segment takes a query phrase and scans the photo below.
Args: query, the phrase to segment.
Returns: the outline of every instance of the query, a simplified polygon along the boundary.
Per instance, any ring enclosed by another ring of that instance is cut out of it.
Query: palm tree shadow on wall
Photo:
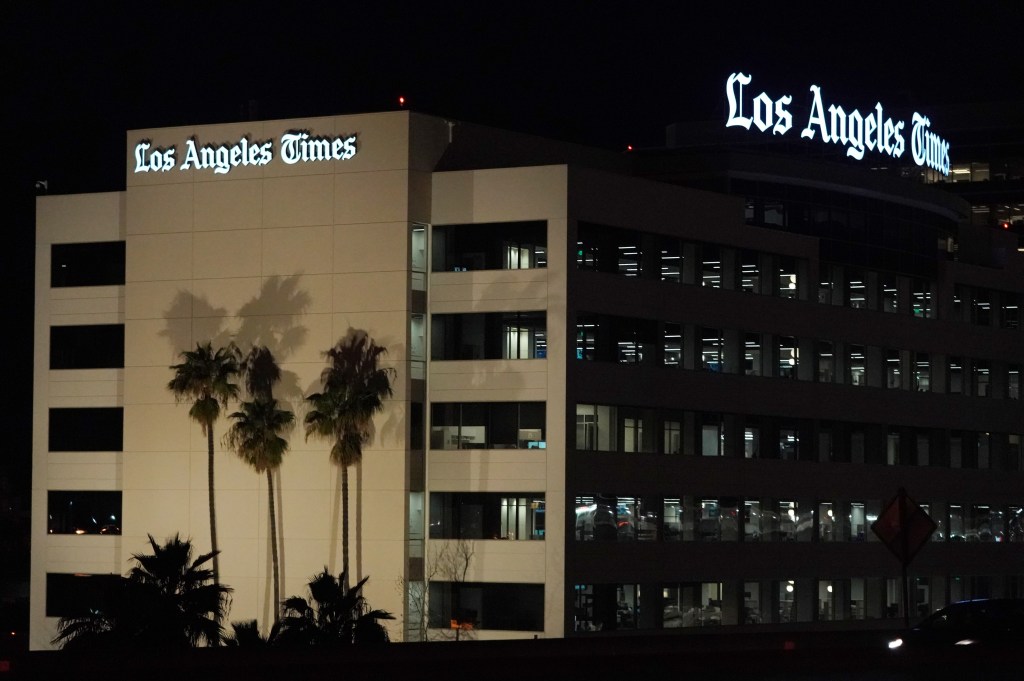
[[[362,563],[363,513],[363,487],[362,460],[352,467],[354,474],[354,508],[351,513],[353,540],[351,550],[353,559],[350,569],[353,574],[348,577],[358,579],[365,576]],[[404,442],[407,413],[395,408],[387,408],[382,412],[376,415],[369,425],[368,438],[364,446],[385,443]],[[394,367],[396,373],[391,384],[404,380],[403,372],[409,364],[401,359],[408,360],[406,344],[390,336],[373,337],[367,330],[350,327],[338,341],[364,336],[386,349],[385,358],[400,358],[394,365],[386,361],[382,364]],[[341,544],[342,482],[342,466],[335,466],[334,495],[331,514],[330,537],[331,551],[327,568],[331,571],[337,571],[337,554]],[[307,386],[306,395],[321,392],[323,385],[319,376]],[[389,403],[396,398],[386,398]]]
[[[284,277],[276,275],[265,278],[258,293],[232,313],[223,307],[214,307],[206,297],[197,296],[189,291],[179,290],[163,314],[165,324],[159,335],[167,340],[173,357],[201,342],[210,340],[214,347],[225,347],[232,340],[244,354],[253,346],[260,345],[268,347],[280,364],[286,364],[307,339],[308,328],[298,322],[311,305],[311,297],[308,291],[300,287],[301,274]],[[293,412],[304,396],[297,373],[282,368],[280,381],[273,389],[283,408]],[[286,583],[287,565],[283,533],[279,540],[279,566],[281,583]],[[277,527],[284,528],[284,504],[278,503],[275,507]],[[264,620],[269,615],[270,585],[268,580],[264,612]],[[282,472],[280,468],[274,473],[276,489],[282,490]],[[241,318],[237,330],[230,329],[228,322]],[[270,549],[268,545],[266,560],[270,561]]]

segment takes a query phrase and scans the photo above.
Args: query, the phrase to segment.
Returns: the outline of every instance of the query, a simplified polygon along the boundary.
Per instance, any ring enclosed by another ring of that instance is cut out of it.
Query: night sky
[[[869,109],[878,100],[893,108],[1019,99],[1024,69],[1024,3],[924,3],[784,3],[662,3],[594,1],[583,3],[446,3],[334,2],[321,5],[296,1],[261,10],[257,3],[216,3],[199,13],[192,3],[9,2],[0,13],[6,187],[13,191],[0,276],[17,324],[3,343],[12,362],[15,436],[3,456],[17,474],[26,470],[30,455],[34,188],[36,180],[48,180],[50,193],[122,190],[126,129],[246,120],[253,102],[258,119],[394,110],[402,94],[412,110],[614,149],[661,145],[666,123],[724,118],[724,78],[736,70],[754,75],[756,91],[802,94],[811,83],[819,84],[838,101]]]

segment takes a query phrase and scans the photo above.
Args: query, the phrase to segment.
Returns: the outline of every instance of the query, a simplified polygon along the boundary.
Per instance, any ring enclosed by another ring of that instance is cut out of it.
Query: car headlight
[[[888,649],[893,650],[900,648],[904,642],[902,638],[898,638],[891,640],[888,644]]]

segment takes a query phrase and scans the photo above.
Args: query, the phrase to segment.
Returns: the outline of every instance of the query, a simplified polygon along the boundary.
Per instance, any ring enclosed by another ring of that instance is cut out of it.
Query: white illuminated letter
[[[295,164],[301,160],[301,151],[299,142],[309,136],[304,133],[284,133],[281,138],[281,158],[287,164]]]
[[[199,165],[199,160],[194,138],[186,139],[186,147],[185,158],[179,170],[186,170],[193,166],[198,167]]]
[[[750,84],[751,80],[750,76],[740,73],[732,73],[727,80],[726,92],[729,105],[729,117],[725,127],[739,126],[749,130],[751,121],[750,117],[743,117],[742,112],[742,86]]]
[[[861,161],[864,156],[864,120],[859,111],[855,109],[849,114],[847,128],[849,147],[847,150],[847,155]]]
[[[893,128],[895,142],[892,153],[895,158],[900,158],[904,152],[905,148],[905,144],[903,136],[900,133],[904,126],[904,121],[899,121]],[[888,125],[891,121],[887,121]]]
[[[763,92],[754,99],[753,121],[756,126],[761,132],[765,132],[772,124],[772,100]]]
[[[147,172],[150,170],[145,158],[145,153],[152,145],[148,142],[141,142],[136,145],[134,154],[136,163],[135,173],[143,172]]]
[[[846,129],[846,116],[845,112],[841,106],[831,105],[829,109],[831,121],[831,141],[846,144],[848,140]]]
[[[792,128],[792,115],[785,107],[792,103],[792,97],[788,95],[784,95],[775,102],[775,112],[776,122],[773,130],[773,134],[783,135]]]
[[[806,128],[801,133],[801,138],[813,139],[815,133],[811,126],[817,124],[821,132],[822,140],[826,142],[830,141],[830,137],[827,126],[827,122],[824,115],[824,111],[820,93],[820,87],[811,84],[810,89],[813,94],[811,109]]]
[[[912,128],[911,137],[912,157],[915,163],[920,166],[925,164],[926,159],[925,154],[925,130],[929,124],[928,119],[915,112],[912,117]]]

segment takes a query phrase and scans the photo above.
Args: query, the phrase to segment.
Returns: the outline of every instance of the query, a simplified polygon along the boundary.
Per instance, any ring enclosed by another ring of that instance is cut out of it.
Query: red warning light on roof
[[[1003,221],[1001,224],[1001,225],[1003,229],[1009,229],[1010,227],[1010,222],[1008,221]]]
[[[626,150],[629,152],[633,151],[633,146],[628,144]]]
[[[398,100],[399,105],[404,107],[406,101],[404,96],[400,96],[399,95]]]

